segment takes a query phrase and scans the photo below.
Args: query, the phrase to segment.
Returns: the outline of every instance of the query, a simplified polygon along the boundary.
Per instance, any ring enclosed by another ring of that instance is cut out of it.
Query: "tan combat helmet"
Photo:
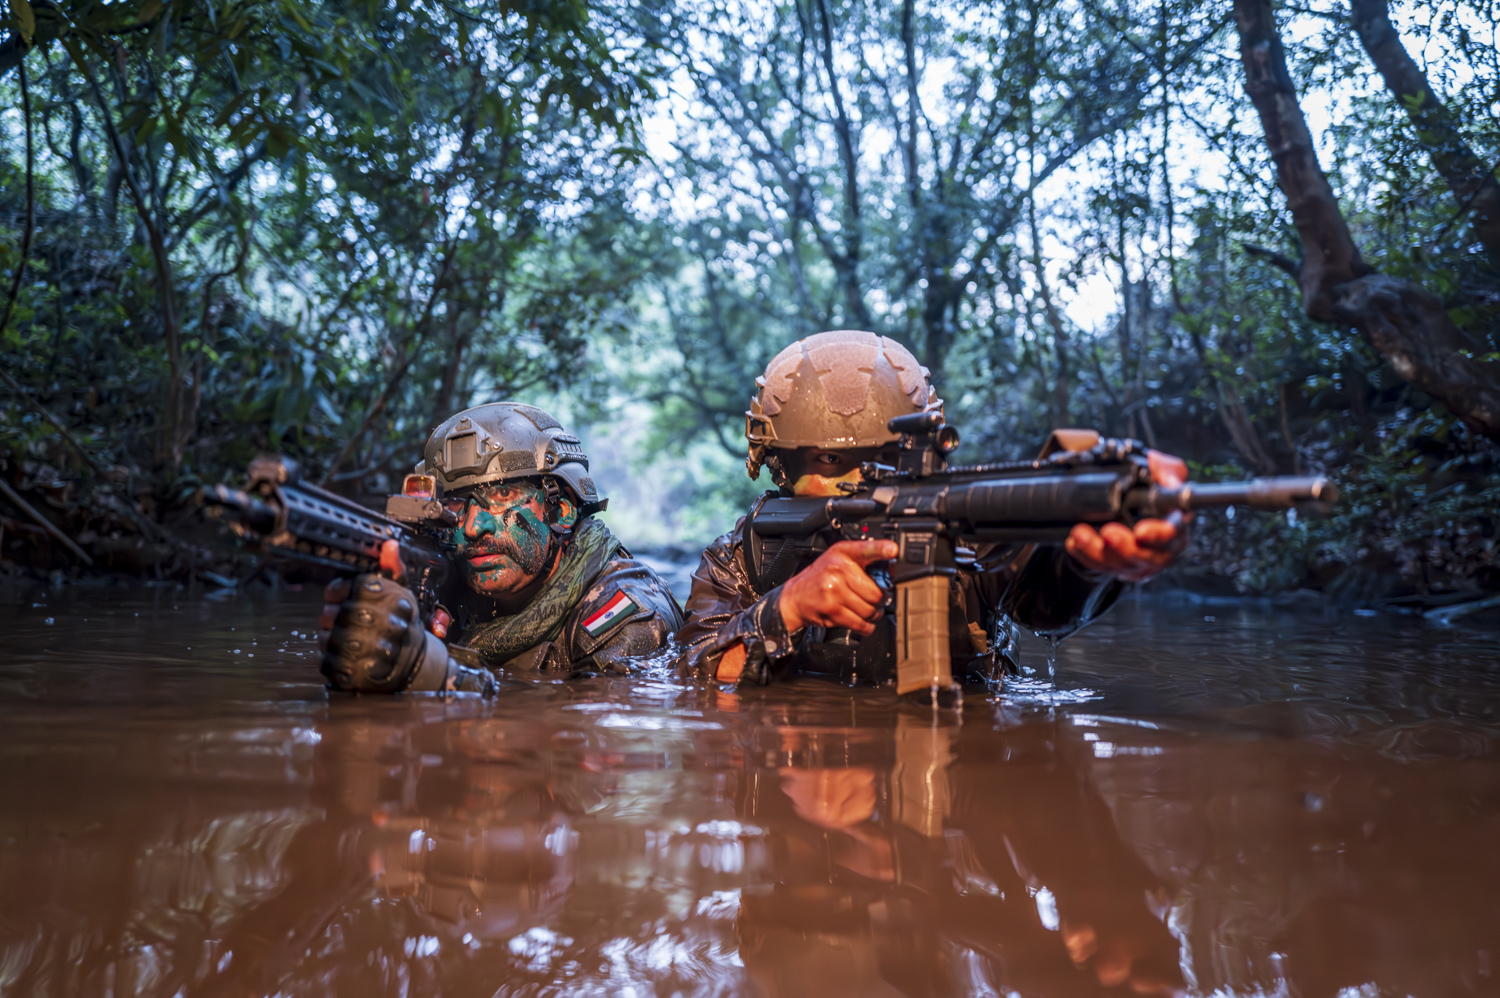
[[[588,470],[588,460],[577,437],[566,432],[556,419],[538,407],[512,402],[495,402],[467,409],[448,418],[433,431],[425,445],[423,460],[416,467],[416,474],[432,476],[443,492],[506,480],[553,476],[572,493],[582,516],[605,509],[607,500],[599,496]]]
[[[760,390],[746,415],[749,446],[747,469],[753,480],[763,465],[770,463],[776,484],[782,484],[779,463],[770,452],[805,447],[848,449],[878,446],[899,439],[886,425],[894,416],[942,410],[942,402],[928,382],[929,373],[901,343],[866,331],[842,330],[819,333],[794,342],[774,357],[756,383]]]

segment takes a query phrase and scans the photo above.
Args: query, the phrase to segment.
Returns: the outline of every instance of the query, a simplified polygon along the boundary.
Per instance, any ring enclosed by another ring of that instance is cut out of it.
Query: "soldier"
[[[458,518],[451,537],[462,568],[463,593],[423,629],[412,593],[401,584],[401,561],[395,541],[388,541],[381,553],[382,576],[367,575],[328,584],[320,622],[321,670],[335,688],[348,691],[393,693],[403,690],[495,691],[491,667],[563,675],[626,672],[628,659],[655,653],[681,624],[681,611],[667,587],[648,566],[634,559],[593,513],[604,510],[607,500],[597,494],[580,441],[543,409],[500,401],[459,412],[437,427],[428,439],[417,473],[434,477],[442,503]]]
[[[685,609],[687,621],[678,635],[681,671],[725,682],[765,682],[774,675],[801,672],[842,674],[846,665],[821,642],[826,629],[843,628],[862,636],[860,656],[885,665],[858,670],[878,682],[895,671],[892,643],[885,594],[865,569],[896,556],[896,544],[890,540],[840,541],[787,579],[758,578],[751,566],[767,559],[746,559],[745,545],[757,543],[741,519],[733,531],[717,539],[703,554]],[[788,346],[769,363],[747,416],[748,470],[753,479],[764,465],[783,495],[840,495],[839,484],[858,481],[863,461],[896,462],[887,452],[900,437],[886,426],[891,417],[942,409],[925,369],[901,343],[868,332],[834,331],[813,335]],[[1001,613],[1022,626],[1059,638],[1093,620],[1115,601],[1127,581],[1143,581],[1168,565],[1187,542],[1180,517],[1141,520],[1134,526],[1076,524],[1064,545],[985,545],[956,577],[951,590],[950,632],[955,675],[989,673]],[[1152,474],[1161,485],[1179,486],[1187,475],[1183,461],[1152,451]]]

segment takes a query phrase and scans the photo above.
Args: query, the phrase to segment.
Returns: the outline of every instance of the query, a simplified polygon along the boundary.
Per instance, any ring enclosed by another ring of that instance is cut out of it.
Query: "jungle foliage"
[[[461,406],[507,395],[563,402],[579,419],[631,412],[637,458],[672,495],[649,512],[695,542],[761,487],[738,474],[744,406],[763,363],[792,337],[828,328],[870,328],[907,342],[931,369],[971,454],[1024,455],[1056,424],[1089,424],[1185,455],[1200,474],[1333,473],[1349,497],[1333,519],[1204,521],[1192,570],[1250,589],[1333,587],[1362,600],[1497,587],[1500,395],[1500,48],[1493,0],[1450,0],[1389,8],[1380,0],[1297,5],[1071,0],[871,4],[856,0],[666,4],[263,0],[10,0],[11,36],[1,46],[0,275],[20,275],[0,338],[4,479],[85,547],[123,568],[128,547],[158,571],[183,573],[206,558],[172,532],[198,484],[232,474],[258,449],[279,448],[300,457],[314,478],[361,496],[390,488],[432,422]],[[6,519],[5,559],[66,562],[42,528],[19,513]]]

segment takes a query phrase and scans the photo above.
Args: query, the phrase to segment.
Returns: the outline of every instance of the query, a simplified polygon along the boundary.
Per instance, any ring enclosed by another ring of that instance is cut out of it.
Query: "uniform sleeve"
[[[1009,548],[985,554],[978,564],[981,597],[988,607],[997,609],[1025,628],[1049,637],[1062,638],[1091,623],[1111,607],[1123,591],[1124,584],[1112,576],[1085,569],[1059,545],[1028,545],[1020,548]]]
[[[712,678],[725,651],[736,644],[744,644],[747,655],[742,681],[764,682],[768,676],[767,665],[791,654],[795,649],[795,635],[788,633],[779,611],[780,586],[763,595],[756,592],[746,573],[740,540],[743,519],[734,532],[720,537],[705,550],[695,575],[685,611],[686,622],[678,634],[678,672],[685,677]]]
[[[648,566],[632,558],[622,557],[611,562],[570,615],[559,642],[555,643],[548,660],[566,658],[565,666],[572,672],[628,674],[639,660],[654,655],[667,645],[670,636],[682,626],[682,613],[670,590]],[[558,664],[549,661],[549,670]]]

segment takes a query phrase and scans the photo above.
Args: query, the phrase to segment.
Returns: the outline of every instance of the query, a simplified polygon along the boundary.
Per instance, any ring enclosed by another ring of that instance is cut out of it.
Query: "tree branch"
[[[1244,241],[1240,241],[1241,248],[1251,256],[1270,264],[1295,278],[1300,277],[1301,269],[1301,264],[1283,254],[1262,246]]]
[[[1415,283],[1372,272],[1362,259],[1316,157],[1290,76],[1269,0],[1233,0],[1247,88],[1259,115],[1278,176],[1303,244],[1303,263],[1299,273],[1304,311],[1314,319],[1356,328],[1407,382],[1441,400],[1451,411],[1484,434],[1500,439],[1500,363],[1487,356],[1481,344],[1453,323],[1440,299]]]
[[[34,233],[35,220],[34,151],[30,96],[25,67],[23,63],[19,67],[19,77],[25,133],[26,159],[26,221],[20,248],[20,258],[3,311],[0,315],[0,336],[4,333],[21,288],[28,265],[31,241]]]
[[[1434,167],[1445,180],[1456,201],[1472,210],[1475,230],[1493,264],[1500,265],[1500,186],[1493,172],[1469,145],[1447,107],[1430,85],[1425,74],[1408,53],[1390,19],[1386,0],[1350,0],[1351,20],[1362,45],[1393,96],[1407,114]]]
[[[1270,0],[1234,0],[1234,14],[1240,37],[1246,89],[1261,119],[1267,145],[1277,169],[1278,179],[1302,242],[1303,264],[1299,275],[1305,313],[1321,322],[1333,320],[1330,297],[1334,286],[1355,279],[1370,272],[1352,238],[1329,183],[1319,164],[1286,62],[1285,51],[1274,21]]]

